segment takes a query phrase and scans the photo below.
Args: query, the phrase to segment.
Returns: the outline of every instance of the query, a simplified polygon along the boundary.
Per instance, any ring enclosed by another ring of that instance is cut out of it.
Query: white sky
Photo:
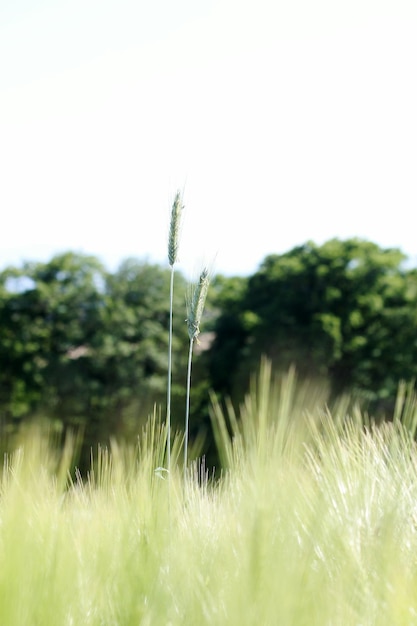
[[[250,275],[268,253],[281,253],[310,239],[320,244],[332,237],[362,236],[384,247],[398,246],[412,259],[417,259],[415,219],[417,204],[417,0],[0,0],[0,204],[3,215],[0,227],[0,268],[26,259],[49,260],[54,254],[68,249],[97,255],[112,270],[128,255],[165,263],[170,206],[177,188],[184,189],[185,211],[180,256],[183,271],[197,272],[203,262],[215,259],[214,272]]]

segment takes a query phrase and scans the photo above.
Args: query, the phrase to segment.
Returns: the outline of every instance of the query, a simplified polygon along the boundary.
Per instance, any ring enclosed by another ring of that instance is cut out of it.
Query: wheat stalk
[[[167,415],[166,419],[167,431],[167,462],[168,476],[171,469],[171,393],[172,371],[172,347],[173,325],[173,304],[174,282],[174,266],[177,261],[179,246],[181,219],[183,208],[181,194],[177,191],[172,207],[168,243],[168,259],[171,269],[170,292],[169,336],[168,359],[168,373],[167,396]]]
[[[193,288],[190,300],[187,303],[187,317],[186,321],[190,340],[188,361],[187,378],[186,407],[185,429],[184,448],[184,480],[186,477],[188,458],[189,419],[190,403],[191,376],[192,356],[194,340],[198,340],[198,336],[200,333],[200,325],[210,280],[208,269],[204,268],[200,275],[199,281]]]

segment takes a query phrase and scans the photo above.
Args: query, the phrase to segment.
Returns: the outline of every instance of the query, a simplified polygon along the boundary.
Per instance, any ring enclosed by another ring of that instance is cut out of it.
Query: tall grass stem
[[[190,299],[187,302],[187,325],[190,342],[189,349],[187,376],[186,411],[184,445],[184,481],[186,478],[188,459],[189,420],[190,404],[191,376],[192,360],[192,356],[194,341],[197,340],[200,333],[200,325],[210,280],[208,269],[204,268],[200,275],[199,281],[193,288]]]
[[[173,301],[174,279],[174,266],[171,266],[170,287],[170,302],[169,325],[169,336],[168,359],[168,370],[167,393],[167,416],[166,420],[167,434],[167,468],[169,473],[171,469],[171,397],[172,375],[172,348],[173,326]]]
[[[177,191],[172,208],[168,241],[168,259],[171,270],[170,284],[169,329],[168,364],[167,397],[167,413],[166,420],[167,442],[166,446],[167,450],[167,458],[168,480],[171,469],[171,397],[172,375],[172,349],[173,327],[173,304],[175,264],[178,257],[181,217],[183,208],[180,191]]]
[[[184,485],[186,478],[187,473],[188,455],[188,449],[189,427],[190,400],[191,380],[192,354],[193,352],[194,338],[190,338],[188,361],[187,376],[186,399],[186,407],[185,426],[184,449]]]

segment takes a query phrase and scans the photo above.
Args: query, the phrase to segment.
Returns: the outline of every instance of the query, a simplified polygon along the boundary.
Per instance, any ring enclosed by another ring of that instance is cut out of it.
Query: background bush
[[[383,249],[368,241],[334,239],[319,247],[311,241],[284,254],[267,256],[256,273],[248,277],[214,276],[209,290],[201,338],[193,364],[193,391],[190,420],[192,437],[202,431],[207,435],[206,450],[211,451],[211,429],[208,411],[209,390],[213,390],[221,399],[230,395],[236,406],[247,390],[250,374],[257,369],[261,356],[267,354],[276,370],[286,371],[294,363],[300,376],[328,381],[334,398],[347,391],[369,402],[374,412],[390,412],[400,379],[413,380],[417,372],[417,272],[399,250]],[[60,432],[76,427],[83,429],[86,450],[99,441],[107,441],[111,435],[129,438],[136,435],[141,424],[153,410],[154,402],[164,408],[166,401],[170,269],[136,259],[126,259],[114,273],[107,271],[95,257],[70,252],[56,256],[47,263],[26,263],[21,267],[8,267],[0,273],[0,414],[3,433],[11,432],[21,423],[42,415]],[[183,426],[185,407],[185,386],[188,339],[185,308],[186,279],[175,272],[172,410],[173,429]]]

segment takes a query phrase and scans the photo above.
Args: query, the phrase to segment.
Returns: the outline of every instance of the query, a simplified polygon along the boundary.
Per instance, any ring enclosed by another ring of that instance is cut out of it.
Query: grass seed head
[[[168,258],[171,268],[175,263],[177,261],[179,245],[180,228],[182,211],[184,207],[182,203],[181,195],[179,191],[177,191],[172,208],[168,244]]]
[[[199,282],[194,286],[191,298],[187,305],[187,324],[190,340],[196,339],[200,332],[200,325],[205,303],[210,280],[208,269],[204,268],[200,275]]]

